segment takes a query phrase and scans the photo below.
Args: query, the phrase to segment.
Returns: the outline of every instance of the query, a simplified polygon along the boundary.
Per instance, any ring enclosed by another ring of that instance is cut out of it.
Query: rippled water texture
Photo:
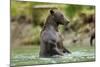
[[[95,61],[95,52],[94,47],[89,47],[91,46],[85,47],[79,47],[81,46],[77,47],[69,47],[69,49],[73,52],[70,54],[66,54],[63,56],[54,56],[51,58],[40,58],[38,54],[39,52],[39,46],[33,46],[29,47],[23,47],[12,49],[11,54],[11,66],[15,66],[18,65],[16,66],[23,65],[30,65],[45,64],[53,64],[57,63],[55,64],[60,63],[65,63],[80,62],[86,62],[84,61],[88,62],[91,61]]]

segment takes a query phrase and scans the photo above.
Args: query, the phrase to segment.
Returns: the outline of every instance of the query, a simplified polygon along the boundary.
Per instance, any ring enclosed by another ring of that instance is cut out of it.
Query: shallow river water
[[[17,66],[28,65],[32,65],[47,64],[52,64],[65,63],[69,63],[84,62],[95,61],[95,48],[93,47],[87,46],[89,47],[79,47],[81,46],[75,47],[70,47],[70,50],[73,52],[70,54],[66,54],[63,56],[54,56],[51,58],[40,58],[38,54],[39,54],[39,47],[37,46],[33,46],[29,47],[23,47],[15,48],[11,50],[11,66]]]

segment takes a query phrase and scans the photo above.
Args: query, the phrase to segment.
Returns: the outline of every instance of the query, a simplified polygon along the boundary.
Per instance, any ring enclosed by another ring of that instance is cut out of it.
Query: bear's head
[[[66,18],[64,16],[61,12],[57,11],[55,11],[51,9],[50,12],[50,13],[53,17],[54,21],[58,24],[62,24],[62,25],[70,23],[68,22],[70,21]]]

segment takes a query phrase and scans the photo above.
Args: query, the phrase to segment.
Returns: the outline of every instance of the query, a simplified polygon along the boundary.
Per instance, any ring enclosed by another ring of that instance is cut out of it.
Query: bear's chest
[[[58,32],[56,32],[56,41],[58,42],[62,41],[62,37],[60,33]]]

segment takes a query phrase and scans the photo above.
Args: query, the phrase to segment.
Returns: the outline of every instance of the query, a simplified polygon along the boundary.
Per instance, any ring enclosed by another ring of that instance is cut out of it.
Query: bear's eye
[[[64,18],[63,14],[62,16],[61,14],[61,18]]]
[[[60,16],[63,17],[63,15]]]

